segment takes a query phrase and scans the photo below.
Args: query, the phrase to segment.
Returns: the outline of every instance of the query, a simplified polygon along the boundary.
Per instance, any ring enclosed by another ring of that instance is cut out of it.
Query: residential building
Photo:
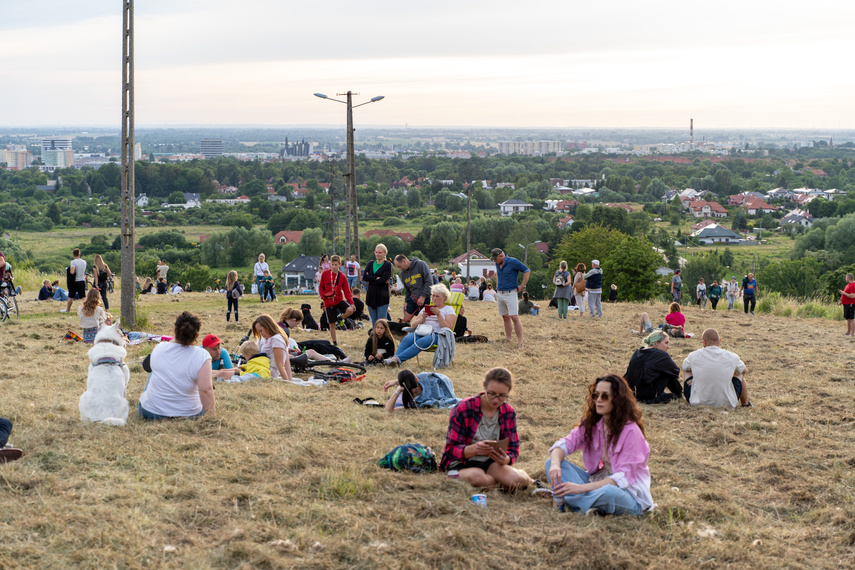
[[[200,152],[206,160],[207,159],[222,156],[224,151],[223,140],[219,139],[206,138],[200,140]]]
[[[288,291],[310,290],[314,291],[315,285],[315,275],[318,269],[320,257],[316,256],[307,256],[302,254],[281,268],[281,275],[282,279],[281,286],[283,290]]]
[[[282,230],[275,235],[274,239],[277,244],[299,243],[303,232],[301,231],[294,231]]]
[[[10,145],[4,150],[0,150],[0,162],[6,163],[7,167],[12,170],[21,170],[27,168],[30,163],[30,155],[26,145]]]
[[[41,139],[41,145],[42,157],[47,150],[72,150],[72,139],[69,137],[46,137]]]
[[[500,214],[505,217],[524,212],[532,208],[533,205],[517,199],[511,199],[499,204]]]
[[[72,149],[49,149],[42,152],[42,161],[47,168],[51,169],[62,168],[66,168],[74,166],[74,157]]]
[[[452,266],[456,265],[460,269],[456,272],[464,279],[479,279],[483,276],[486,277],[491,270],[495,270],[495,263],[487,256],[481,253],[476,249],[469,250],[469,266],[471,270],[471,277],[466,270],[467,268],[466,253],[460,255],[450,260],[448,264]]]
[[[141,193],[137,198],[135,202],[136,206],[138,206],[142,208],[144,208],[148,206],[150,201],[146,194],[147,193]]]
[[[704,200],[697,200],[689,202],[687,209],[692,215],[692,216],[697,218],[704,217],[727,217],[728,213],[726,209],[716,202],[708,202]]]
[[[717,243],[730,244],[739,244],[741,239],[739,235],[731,230],[717,224],[713,224],[704,228],[693,235],[698,242],[709,245]]]
[[[780,226],[782,229],[786,226],[800,226],[806,228],[810,228],[813,224],[814,219],[810,212],[797,208],[792,210],[780,220]]]
[[[502,141],[498,143],[498,154],[506,154],[504,155],[519,154],[533,156],[549,154],[559,154],[561,151],[561,143],[558,141],[526,141],[522,142],[516,141]]]

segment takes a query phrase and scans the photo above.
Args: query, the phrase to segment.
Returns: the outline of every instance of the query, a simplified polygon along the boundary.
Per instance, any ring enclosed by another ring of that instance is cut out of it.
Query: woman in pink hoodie
[[[550,456],[545,465],[553,491],[553,497],[561,512],[568,506],[572,511],[590,514],[621,514],[640,515],[654,506],[650,492],[650,476],[648,468],[649,446],[644,436],[642,414],[626,381],[618,375],[608,375],[597,379],[589,386],[585,414],[568,436],[556,442],[550,449]],[[564,458],[581,449],[583,458],[584,470]]]

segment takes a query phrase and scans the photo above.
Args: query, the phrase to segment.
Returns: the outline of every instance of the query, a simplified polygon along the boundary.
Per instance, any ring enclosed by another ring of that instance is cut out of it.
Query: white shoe
[[[65,310],[60,310],[61,313],[66,313],[69,311]]]

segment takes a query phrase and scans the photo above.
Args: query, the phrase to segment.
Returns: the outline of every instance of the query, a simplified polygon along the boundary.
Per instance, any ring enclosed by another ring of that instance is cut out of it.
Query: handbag
[[[426,336],[434,334],[434,329],[430,325],[424,324],[420,324],[415,330],[414,334],[417,336]]]

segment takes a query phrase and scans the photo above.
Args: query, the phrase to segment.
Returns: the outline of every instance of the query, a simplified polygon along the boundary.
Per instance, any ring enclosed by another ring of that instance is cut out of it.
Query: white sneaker
[[[61,313],[66,313],[69,311],[65,310],[60,310]]]

